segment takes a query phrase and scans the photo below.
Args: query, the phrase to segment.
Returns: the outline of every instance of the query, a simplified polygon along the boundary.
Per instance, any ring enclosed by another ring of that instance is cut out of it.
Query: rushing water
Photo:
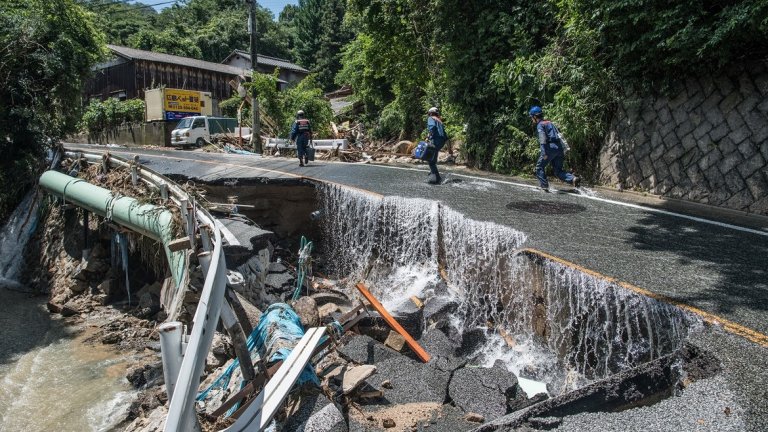
[[[3,309],[0,313],[0,415],[0,432],[45,431],[108,431],[113,429],[122,418],[134,394],[124,377],[125,371],[124,359],[104,348],[83,343],[82,338],[71,335],[74,330],[51,318],[45,307],[45,298],[29,296],[18,279],[22,269],[22,252],[36,225],[37,205],[33,195],[29,195],[16,210],[0,233],[0,303]]]
[[[28,193],[20,204],[11,215],[6,224],[0,231],[0,288],[8,288],[23,291],[27,291],[18,281],[22,268],[22,255],[27,242],[37,227],[38,213],[38,202],[34,193]]]
[[[437,295],[449,295],[460,304],[452,319],[453,326],[460,332],[486,328],[488,341],[474,354],[478,362],[489,365],[501,358],[513,372],[548,382],[554,393],[558,394],[659,357],[680,347],[686,335],[689,318],[679,309],[627,290],[573,269],[519,251],[527,238],[523,233],[498,224],[474,221],[433,201],[392,197],[380,198],[334,185],[321,185],[318,192],[324,219],[324,250],[331,272],[351,280],[365,280],[388,308],[395,308],[413,294],[428,298]],[[448,283],[448,292],[434,292],[441,277]]]

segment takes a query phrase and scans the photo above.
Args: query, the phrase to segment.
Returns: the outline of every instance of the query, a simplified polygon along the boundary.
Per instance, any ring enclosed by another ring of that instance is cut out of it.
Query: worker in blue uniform
[[[579,187],[580,182],[580,178],[563,170],[564,158],[564,144],[561,139],[556,127],[550,120],[545,120],[541,107],[537,106],[532,106],[529,112],[532,122],[536,127],[537,135],[540,146],[540,155],[535,168],[535,174],[540,183],[541,188],[545,191],[549,192],[549,186],[545,170],[547,165],[551,163],[556,177],[567,183],[571,184],[575,187]]]
[[[296,118],[292,125],[290,138],[296,145],[297,151],[297,155],[299,159],[299,166],[304,167],[309,161],[307,155],[307,147],[312,139],[312,131],[311,122],[307,119],[303,110],[299,110],[297,113]]]
[[[448,140],[448,136],[445,130],[445,127],[442,120],[439,115],[439,111],[437,107],[433,107],[428,110],[427,128],[428,132],[428,141],[430,141],[435,148],[434,154],[432,156],[428,161],[430,172],[427,182],[430,184],[440,184],[442,179],[441,178],[437,168],[437,161],[439,152]]]

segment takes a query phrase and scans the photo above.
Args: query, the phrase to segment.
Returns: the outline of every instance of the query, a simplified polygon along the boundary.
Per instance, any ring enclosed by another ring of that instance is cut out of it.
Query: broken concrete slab
[[[227,267],[233,270],[245,263],[248,259],[257,254],[259,250],[266,248],[271,248],[276,238],[275,233],[260,228],[247,219],[236,215],[230,217],[218,219],[226,229],[230,231],[240,244],[239,245],[227,244],[223,247],[227,263]]]
[[[375,388],[383,388],[383,382],[388,380],[392,388],[385,391],[384,400],[376,404],[401,404],[427,402],[432,402],[441,404],[445,401],[450,377],[450,373],[437,369],[398,354],[389,358],[376,362],[377,373],[366,381]]]
[[[424,330],[423,309],[419,308],[415,303],[410,300],[402,302],[394,311],[389,311],[393,318],[415,339],[420,338]]]
[[[454,342],[444,333],[440,330],[436,329],[428,329],[423,335],[419,342],[422,346],[431,356],[430,361],[428,365],[447,372],[452,372],[464,366],[467,362],[466,358],[462,358],[455,355],[458,345]]]
[[[375,373],[377,369],[375,365],[362,365],[360,366],[356,366],[349,369],[344,372],[342,380],[342,390],[344,394],[349,394],[361,385],[364,381]]]
[[[308,394],[302,394],[297,410],[286,418],[285,422],[279,424],[277,430],[287,432],[299,431],[308,432],[347,432],[348,428],[344,417],[339,408],[323,395],[318,393],[312,393]]]
[[[423,310],[423,317],[427,326],[430,327],[441,328],[447,324],[449,316],[458,309],[459,304],[454,297],[442,296],[437,296],[426,301]]]
[[[484,432],[513,429],[526,425],[531,418],[557,418],[589,411],[612,411],[635,405],[644,399],[671,395],[682,376],[684,367],[679,367],[692,360],[686,356],[701,356],[693,350],[681,350],[631,369],[626,370],[568,393],[544,401],[494,420],[476,429],[475,432]]]
[[[491,368],[473,367],[465,367],[455,371],[449,386],[449,395],[453,402],[466,413],[473,412],[481,414],[487,421],[504,416],[507,412],[507,399],[515,397],[517,388],[517,378],[512,372],[508,371],[502,362],[498,361]]]
[[[404,358],[402,355],[385,346],[381,343],[366,335],[350,335],[343,336],[341,346],[336,350],[340,355],[347,360],[359,364],[376,364],[382,361],[396,356]]]

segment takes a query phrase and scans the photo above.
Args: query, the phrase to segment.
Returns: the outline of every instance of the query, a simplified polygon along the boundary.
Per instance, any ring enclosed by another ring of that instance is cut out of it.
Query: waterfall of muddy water
[[[17,291],[21,286],[16,279],[20,273],[23,247],[34,228],[37,212],[35,207],[27,220],[34,199],[31,194],[19,206],[0,235],[0,269],[4,278],[0,283],[0,304],[3,308],[0,314],[0,350],[0,432],[43,431],[79,432],[112,430],[124,415],[134,395],[124,376],[124,359],[102,347],[83,344],[82,337],[72,338],[70,330],[60,322],[53,320],[45,307],[45,298]]]
[[[470,220],[457,212],[431,201],[393,197],[380,198],[333,185],[319,185],[318,192],[324,219],[324,252],[331,272],[352,281],[364,279],[388,308],[394,309],[411,295],[429,298],[435,295],[451,295],[460,305],[450,321],[459,332],[484,329],[490,321],[496,328],[485,333],[489,341],[473,354],[477,362],[491,366],[496,359],[502,359],[510,370],[517,374],[549,383],[552,394],[561,394],[595,380],[654,359],[681,347],[692,319],[678,308],[643,296],[570,268],[518,251],[527,238],[523,233],[497,224]],[[444,269],[448,287],[437,290],[440,264]]]
[[[21,273],[23,260],[22,259],[24,249],[30,237],[36,229],[38,217],[38,203],[34,192],[29,192],[11,215],[6,224],[0,231],[0,288],[4,287],[21,291],[29,291],[17,281]]]

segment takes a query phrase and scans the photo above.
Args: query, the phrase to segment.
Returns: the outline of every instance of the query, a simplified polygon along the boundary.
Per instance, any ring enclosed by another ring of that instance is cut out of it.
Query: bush
[[[122,101],[112,98],[102,101],[92,100],[85,110],[81,119],[80,128],[94,137],[99,137],[103,134],[113,132],[121,125],[139,123],[143,122],[145,117],[145,104],[143,100],[137,99]]]

